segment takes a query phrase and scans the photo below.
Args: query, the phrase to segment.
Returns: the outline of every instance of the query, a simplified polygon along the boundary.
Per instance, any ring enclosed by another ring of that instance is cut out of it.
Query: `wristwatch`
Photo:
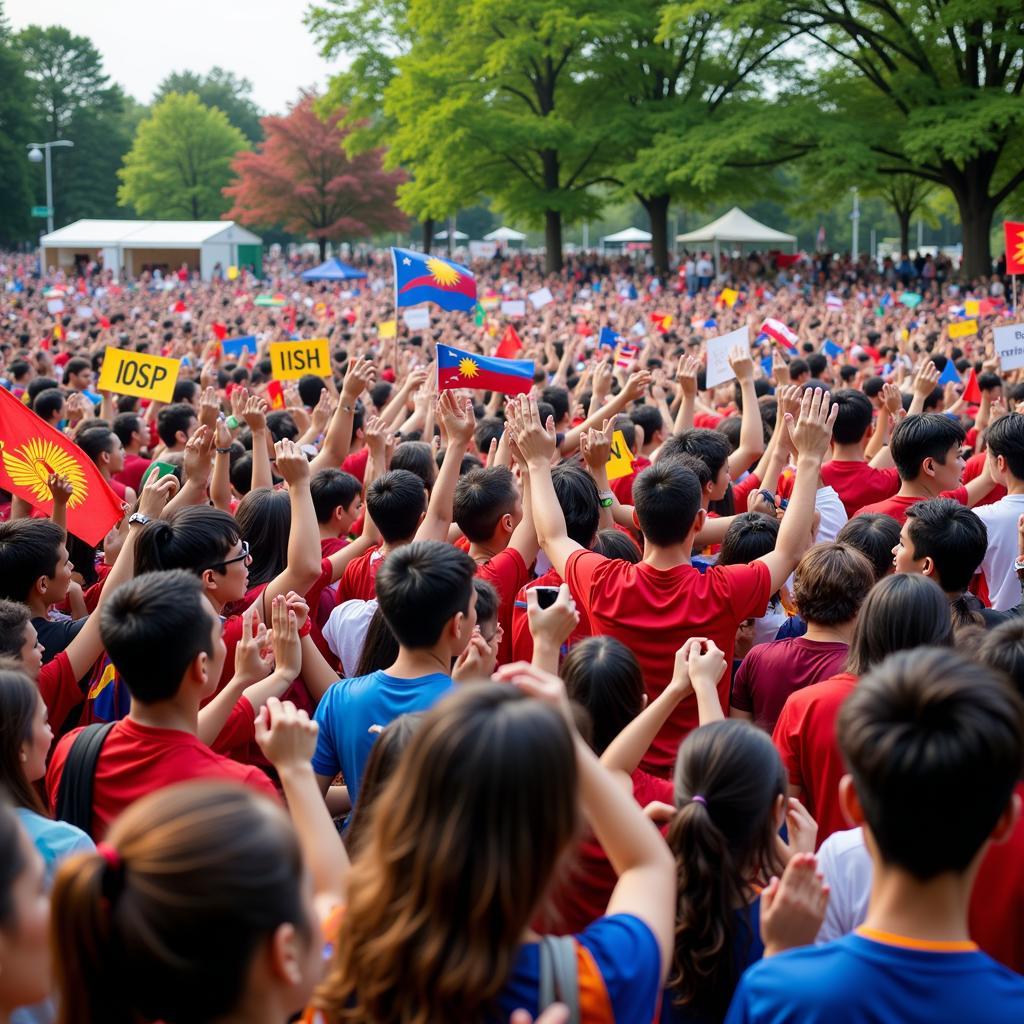
[[[128,524],[146,526],[153,518],[140,512],[134,512],[128,519]]]

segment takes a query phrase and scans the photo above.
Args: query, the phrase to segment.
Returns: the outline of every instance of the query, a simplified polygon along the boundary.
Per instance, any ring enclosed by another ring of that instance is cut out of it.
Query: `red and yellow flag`
[[[1006,273],[1010,275],[1024,274],[1024,222],[1015,222],[1005,221],[1004,226],[1006,258]]]
[[[54,472],[68,477],[74,488],[67,507],[67,527],[69,532],[91,545],[98,545],[108,532],[123,516],[122,502],[105,481],[91,459],[72,441],[45,422],[5,389],[0,388],[0,486],[27,501],[35,508],[48,513],[52,510],[52,498],[47,482],[48,475]]]

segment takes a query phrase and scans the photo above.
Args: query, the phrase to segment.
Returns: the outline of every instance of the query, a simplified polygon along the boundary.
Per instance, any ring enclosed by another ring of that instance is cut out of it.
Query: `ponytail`
[[[240,529],[234,518],[224,511],[200,505],[184,507],[175,512],[169,520],[154,520],[145,525],[139,534],[136,551],[136,573],[141,573],[174,569],[184,569],[200,576],[205,568],[216,565],[230,554],[232,547],[240,540]]]
[[[58,1024],[135,1024],[135,1015],[123,998],[124,987],[120,952],[116,945],[113,926],[117,895],[104,896],[111,891],[111,868],[99,853],[82,853],[69,858],[62,864],[55,881],[51,897],[53,910],[51,930],[55,952],[53,959],[57,986],[63,997],[60,1001]]]
[[[984,619],[980,612],[974,608],[969,594],[965,593],[960,594],[950,601],[950,613],[954,630],[975,626],[984,626]]]
[[[742,940],[751,945],[756,937],[743,908],[750,904],[754,884],[782,870],[775,857],[775,809],[787,785],[781,761],[767,734],[746,722],[725,719],[691,732],[679,749],[674,780],[677,810],[667,836],[677,864],[677,911],[673,960],[667,984],[673,1004],[702,1017],[722,1020],[730,1003],[745,956],[737,957],[737,943]]]

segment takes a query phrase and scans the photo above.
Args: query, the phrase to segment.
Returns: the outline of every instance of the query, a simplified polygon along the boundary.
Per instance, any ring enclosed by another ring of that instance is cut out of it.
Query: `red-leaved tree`
[[[285,116],[269,116],[261,119],[266,138],[255,151],[241,151],[231,165],[238,179],[223,192],[234,201],[232,209],[223,216],[251,226],[280,226],[289,232],[317,239],[323,260],[327,242],[364,238],[382,231],[403,230],[407,220],[396,205],[396,187],[406,179],[403,171],[386,172],[382,166],[383,150],[374,150],[349,159],[342,146],[347,131],[338,126],[340,111],[324,122],[314,110],[315,96],[306,92]]]

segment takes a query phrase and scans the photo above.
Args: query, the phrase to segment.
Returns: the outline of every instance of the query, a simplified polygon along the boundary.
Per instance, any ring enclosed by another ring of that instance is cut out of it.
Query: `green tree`
[[[231,161],[237,152],[248,148],[245,137],[239,129],[230,124],[224,111],[204,106],[196,95],[171,93],[153,108],[150,116],[140,123],[132,146],[118,174],[122,183],[118,191],[118,199],[122,206],[132,206],[140,216],[158,219],[183,218],[197,220],[220,218],[231,203],[221,192],[232,178]]]
[[[215,66],[204,76],[191,71],[172,72],[158,85],[152,103],[158,103],[171,93],[187,94],[194,92],[205,106],[215,107],[224,112],[230,123],[240,130],[252,144],[258,143],[264,137],[260,120],[263,114],[252,98],[252,82],[246,78],[240,78],[228,70]]]
[[[4,83],[0,91],[0,164],[3,168],[3,186],[0,190],[0,241],[10,246],[30,235],[29,208],[32,202],[29,168],[25,147],[31,127],[31,90],[19,50],[13,44],[11,34],[0,3],[0,82]]]
[[[844,80],[855,94],[861,85],[870,87],[876,103],[875,119],[893,123],[896,132],[879,139],[871,124],[865,124],[880,174],[908,174],[948,189],[956,200],[962,222],[965,273],[972,277],[988,273],[991,266],[990,234],[995,211],[1024,181],[1024,9],[1017,0],[806,0],[715,0],[699,5],[739,33],[753,20],[797,31],[813,48],[812,59],[831,61],[848,74]],[[832,97],[841,115],[845,97],[833,90]]]
[[[546,270],[557,272],[561,267],[563,223],[597,214],[602,201],[593,186],[613,181],[608,172],[614,157],[614,143],[607,138],[601,108],[588,101],[585,80],[599,71],[594,59],[596,43],[614,30],[622,11],[612,0],[527,0],[514,6],[486,0],[410,0],[409,19],[414,41],[408,53],[396,60],[398,73],[385,88],[384,112],[394,120],[390,158],[412,169],[413,178],[399,189],[400,203],[412,215],[439,217],[488,195],[506,216],[545,227]]]
[[[134,104],[104,72],[101,55],[92,42],[59,26],[29,26],[17,36],[32,91],[34,141],[70,140],[75,148],[54,150],[53,167],[55,222],[58,226],[83,217],[107,217],[116,213],[116,171],[131,142],[131,126],[127,113]],[[34,187],[41,202],[44,186],[44,170],[36,170]]]

